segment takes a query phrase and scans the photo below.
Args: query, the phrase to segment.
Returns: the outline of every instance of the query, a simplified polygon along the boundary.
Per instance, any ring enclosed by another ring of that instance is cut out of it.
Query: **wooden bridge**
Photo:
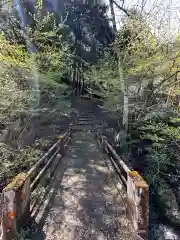
[[[149,211],[149,194],[148,185],[139,174],[128,167],[116,152],[104,136],[100,133],[96,127],[96,121],[90,112],[86,113],[80,115],[76,122],[70,124],[68,129],[39,161],[27,172],[18,174],[11,183],[4,188],[2,196],[2,217],[1,221],[2,229],[2,240],[20,239],[20,232],[25,227],[31,227],[37,224],[36,234],[32,235],[31,239],[94,239],[120,239],[124,240],[128,239],[147,239]]]

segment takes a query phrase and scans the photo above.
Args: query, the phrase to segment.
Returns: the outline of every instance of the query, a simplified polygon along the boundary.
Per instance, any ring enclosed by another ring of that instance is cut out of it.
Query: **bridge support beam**
[[[3,240],[7,240],[18,239],[18,234],[19,234],[21,229],[20,229],[23,224],[27,220],[29,216],[30,202],[30,177],[25,173],[20,173],[15,177],[11,183],[7,185],[3,191],[4,204],[3,211]]]
[[[149,192],[148,185],[138,173],[138,172],[134,171],[130,171],[128,172],[127,183],[128,205],[128,214],[133,224],[133,227],[135,231],[135,233],[142,237],[142,239],[146,239],[147,237],[149,221]]]

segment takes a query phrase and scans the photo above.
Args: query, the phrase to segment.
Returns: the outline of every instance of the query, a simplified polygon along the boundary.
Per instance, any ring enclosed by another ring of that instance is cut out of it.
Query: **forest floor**
[[[72,91],[66,87],[65,89],[59,85],[50,86],[44,83],[41,83],[40,96],[40,102],[38,108],[34,109],[29,108],[18,111],[13,111],[9,117],[5,119],[0,119],[0,124],[4,124],[4,129],[0,130],[0,159],[1,157],[0,166],[0,192],[19,172],[25,172],[31,168],[39,159],[54,143],[57,140],[58,136],[65,132],[71,121],[71,102],[69,98],[64,95],[65,90]]]

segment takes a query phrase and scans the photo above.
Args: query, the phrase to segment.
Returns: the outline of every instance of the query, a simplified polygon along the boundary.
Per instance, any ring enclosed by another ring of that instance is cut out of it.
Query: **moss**
[[[10,190],[17,190],[21,185],[22,187],[22,185],[25,181],[28,175],[27,173],[19,173],[4,189],[5,193],[6,192]]]
[[[128,175],[133,179],[136,186],[138,187],[147,188],[148,186],[146,182],[140,175],[137,171],[131,171],[127,173],[129,174]]]
[[[56,138],[59,139],[63,139],[64,137],[64,135],[60,135]]]

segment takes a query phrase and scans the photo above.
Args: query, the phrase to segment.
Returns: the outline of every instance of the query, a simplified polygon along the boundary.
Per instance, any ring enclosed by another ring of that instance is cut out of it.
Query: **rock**
[[[161,225],[155,224],[151,227],[151,228],[149,232],[148,239],[159,240],[165,240],[164,232],[163,231],[161,227],[159,226]]]
[[[179,235],[178,237],[175,232],[174,233],[173,229],[166,227],[168,226],[161,225],[160,226],[162,229],[166,240],[178,240],[179,239]]]
[[[173,229],[170,228],[162,224],[155,224],[151,229],[149,234],[148,239],[159,240],[176,240],[180,239],[173,230]]]
[[[174,224],[178,225],[179,224],[180,226],[180,213],[179,208],[176,197],[173,191],[169,185],[163,180],[161,179],[157,187],[157,194],[158,194],[157,198],[159,198],[159,203],[160,201],[161,206],[159,206],[161,210],[161,212],[163,211],[165,216]]]
[[[5,124],[1,123],[0,124],[0,130],[6,129],[5,128]]]

